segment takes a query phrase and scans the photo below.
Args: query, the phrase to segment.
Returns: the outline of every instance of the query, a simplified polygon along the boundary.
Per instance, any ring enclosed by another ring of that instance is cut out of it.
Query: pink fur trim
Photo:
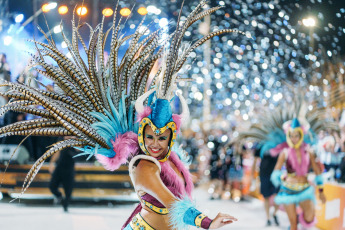
[[[313,221],[309,222],[306,222],[304,218],[303,211],[302,213],[298,215],[299,223],[301,223],[302,226],[306,228],[310,228],[314,226],[316,223],[316,218],[314,217]]]
[[[283,143],[276,146],[276,147],[269,150],[270,151],[270,155],[274,157],[275,157],[281,153],[285,148],[289,148],[288,144],[285,142]]]
[[[177,133],[181,132],[180,131],[181,123],[182,123],[182,119],[180,115],[178,114],[173,114],[172,117],[173,121],[175,122],[176,126]]]
[[[145,110],[137,115],[137,119],[136,122],[140,122],[143,118],[147,117],[152,113],[152,109],[148,106],[147,106],[143,109]]]
[[[173,187],[175,191],[175,192],[171,191],[180,198],[182,198],[186,192],[191,199],[193,189],[194,187],[190,172],[189,171],[182,162],[179,158],[175,152],[171,152],[169,159],[176,167],[182,174],[184,178],[184,182],[181,179],[172,168],[169,163],[169,161],[163,162],[161,164],[162,168],[161,175],[162,181],[169,182]],[[186,187],[185,185],[184,183],[186,183]]]
[[[115,141],[112,140],[111,142],[113,146],[113,150],[115,151],[116,155],[112,158],[107,157],[100,154],[96,154],[96,157],[99,162],[103,165],[105,169],[112,171],[113,171],[117,169],[122,165],[120,164],[125,164],[127,161],[128,157],[132,156],[137,153],[139,149],[137,136],[138,135],[133,132],[126,132],[126,133],[118,135],[115,139]]]
[[[302,143],[301,148],[300,146],[301,157],[301,161],[299,164],[297,159],[296,150],[293,148],[289,148],[288,151],[288,160],[290,163],[293,169],[296,171],[296,175],[303,176],[304,176],[308,173],[309,165],[309,153],[306,151],[307,145],[306,143]]]

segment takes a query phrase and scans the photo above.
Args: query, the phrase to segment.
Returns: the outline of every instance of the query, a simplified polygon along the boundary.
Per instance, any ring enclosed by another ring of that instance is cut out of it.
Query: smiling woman
[[[185,100],[179,93],[178,96],[182,105],[183,111],[180,115],[172,113],[169,99],[158,98],[159,92],[155,89],[149,91],[137,99],[135,106],[138,113],[139,128],[138,135],[138,140],[141,152],[131,159],[129,166],[130,175],[136,192],[140,201],[141,201],[123,227],[124,230],[141,229],[158,229],[162,230],[179,229],[184,229],[189,225],[200,227],[204,229],[215,229],[230,223],[237,219],[229,215],[220,213],[213,221],[196,209],[191,201],[191,194],[193,187],[190,173],[183,164],[176,153],[171,151],[176,139],[176,135],[180,129],[181,121],[187,120],[189,116],[189,111]],[[148,106],[143,106],[143,102],[148,98]],[[152,99],[156,100],[151,104]]]
[[[166,32],[159,29],[153,32],[148,31],[143,19],[133,34],[125,36],[120,32],[123,25],[122,18],[117,22],[117,14],[113,13],[113,25],[104,33],[104,21],[90,32],[90,42],[84,42],[79,33],[79,28],[87,24],[79,24],[80,19],[72,21],[72,42],[63,36],[70,52],[66,55],[59,51],[53,38],[44,33],[47,43],[33,40],[37,53],[32,55],[31,66],[39,73],[52,79],[57,87],[52,90],[38,90],[22,84],[6,82],[0,86],[12,89],[3,95],[11,98],[10,102],[2,108],[3,112],[14,110],[32,114],[41,118],[10,124],[0,129],[0,135],[73,136],[77,138],[55,142],[32,166],[24,181],[22,192],[24,194],[47,159],[65,148],[74,147],[81,151],[80,155],[85,155],[89,158],[95,155],[98,161],[108,170],[115,171],[123,164],[129,163],[129,173],[140,203],[122,228],[129,229],[158,229],[162,230],[185,229],[190,225],[210,229],[216,229],[231,223],[237,219],[229,215],[220,213],[212,220],[196,209],[191,199],[193,185],[189,171],[179,158],[179,153],[171,151],[182,123],[188,119],[189,115],[188,105],[182,95],[177,92],[177,82],[187,80],[178,75],[190,54],[198,47],[208,40],[225,33],[245,33],[229,29],[217,30],[206,35],[185,49],[182,41],[185,33],[192,24],[222,8],[218,6],[205,10],[206,0],[202,0],[187,17],[179,17],[176,29],[162,41],[161,36]],[[181,114],[173,114],[170,103],[175,97],[176,92],[183,110]],[[119,49],[127,40],[131,40],[123,58],[119,61]],[[108,61],[104,52],[107,37],[111,37],[111,51]],[[85,49],[78,49],[79,39]],[[81,58],[85,53],[88,57],[86,62]],[[156,61],[160,67],[154,68]],[[135,114],[139,118],[135,122]],[[151,74],[154,79],[149,81]],[[52,65],[50,58],[55,61]],[[44,58],[49,58],[49,62]]]
[[[169,149],[169,145],[171,134],[171,130],[169,129],[165,130],[163,134],[156,136],[150,126],[146,126],[144,132],[144,138],[145,148],[149,151],[150,155],[160,159],[160,155],[165,156]]]

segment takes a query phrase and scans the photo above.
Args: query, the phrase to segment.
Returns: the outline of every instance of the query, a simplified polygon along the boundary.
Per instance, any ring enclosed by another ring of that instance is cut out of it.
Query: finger
[[[238,221],[236,220],[238,219],[232,216],[227,214],[223,214],[221,217],[223,219],[227,219],[234,220]]]
[[[233,220],[225,219],[227,220],[222,220],[221,223],[227,224],[235,222]]]
[[[217,215],[220,217],[229,217],[234,218],[234,217],[228,214],[220,213]]]
[[[231,217],[226,217],[222,219],[222,221],[226,221],[230,220],[233,221],[237,221],[237,218]]]

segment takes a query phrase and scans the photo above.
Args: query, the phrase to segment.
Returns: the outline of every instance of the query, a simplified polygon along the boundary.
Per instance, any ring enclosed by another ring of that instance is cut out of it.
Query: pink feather
[[[137,117],[137,118],[136,122],[140,122],[143,118],[147,117],[151,114],[152,110],[150,107],[146,106],[144,109],[144,111],[138,114]]]
[[[131,156],[135,155],[138,151],[139,150],[137,134],[133,132],[126,132],[126,133],[118,135],[115,139],[115,141],[112,140],[111,142],[113,146],[113,150],[115,151],[116,155],[112,158],[107,157],[100,154],[96,154],[96,157],[99,162],[103,165],[105,169],[112,171],[118,169],[121,165],[126,163],[128,158]]]
[[[181,123],[182,123],[182,119],[181,115],[177,114],[173,114],[172,117],[173,121],[175,122],[176,126],[177,133],[181,132],[180,131]]]
[[[284,149],[289,148],[288,144],[285,142],[283,143],[282,143],[276,146],[276,147],[269,150],[271,156],[275,157],[279,155]]]
[[[171,161],[176,167],[176,168],[183,174],[184,180],[183,182],[181,179],[172,168],[169,164],[169,161],[168,161],[161,163],[162,171],[161,173],[162,181],[168,181],[172,185],[174,189],[171,191],[175,194],[178,194],[181,199],[186,192],[190,199],[192,195],[192,191],[194,187],[190,172],[189,171],[178,157],[176,153],[175,152],[171,152],[171,154],[169,158]],[[186,183],[186,187],[184,183],[184,181]]]

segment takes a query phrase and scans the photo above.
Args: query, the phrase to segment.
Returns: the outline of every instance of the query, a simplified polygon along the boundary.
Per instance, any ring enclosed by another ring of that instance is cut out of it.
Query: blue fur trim
[[[123,134],[130,131],[137,133],[138,129],[138,124],[134,122],[134,102],[131,102],[128,113],[128,117],[126,112],[125,100],[128,96],[127,97],[123,91],[118,110],[116,108],[112,101],[109,88],[107,91],[107,97],[111,112],[104,109],[105,114],[98,112],[90,112],[90,114],[99,121],[92,124],[91,127],[95,129],[98,134],[105,140],[109,148],[103,148],[98,145],[94,147],[87,146],[83,148],[75,148],[83,152],[75,156],[87,155],[88,156],[87,160],[96,154],[100,154],[110,158],[114,157],[117,154],[113,151],[113,147],[111,141],[116,139],[117,134]]]
[[[316,176],[315,179],[315,183],[318,185],[323,185],[324,183],[324,179],[322,175],[323,174],[320,174]]]
[[[180,229],[178,230],[188,229],[188,223],[190,223],[192,218],[193,218],[193,223],[194,227],[195,225],[194,221],[196,216],[192,217],[193,216],[187,216],[192,214],[190,213],[194,213],[195,207],[194,203],[186,196],[182,198],[184,199],[178,199],[178,201],[174,202],[169,210],[169,218],[170,226],[174,229]]]
[[[185,223],[192,226],[196,226],[195,224],[195,220],[197,217],[197,216],[201,214],[201,212],[195,208],[193,207],[192,207],[188,209],[185,214],[183,219],[184,223]]]
[[[283,191],[280,191],[276,196],[274,200],[276,204],[280,205],[281,204],[297,204],[303,201],[308,200],[312,200],[315,204],[315,196],[314,187],[310,186],[310,187],[301,192],[297,194],[289,194]],[[287,189],[288,188],[283,187],[283,188]]]
[[[275,187],[279,187],[281,183],[281,177],[282,173],[281,170],[274,170],[271,175],[270,179],[272,183]]]
[[[261,142],[259,146],[261,146],[260,155],[262,159],[265,154],[269,154],[269,150],[276,147],[278,145],[282,143],[286,142],[286,136],[283,130],[278,128],[277,128],[271,132],[267,135],[267,139]]]

